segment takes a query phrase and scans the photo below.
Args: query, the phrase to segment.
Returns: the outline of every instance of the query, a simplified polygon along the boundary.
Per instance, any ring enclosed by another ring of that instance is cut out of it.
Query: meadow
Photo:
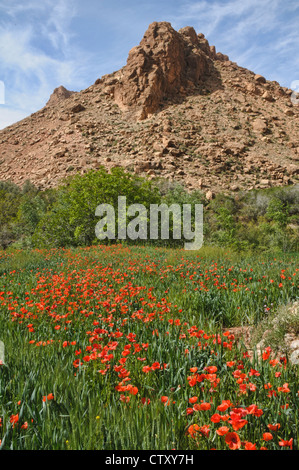
[[[5,355],[0,368],[0,433],[1,449],[52,450],[68,449],[131,450],[210,450],[290,450],[299,448],[299,393],[298,366],[292,365],[287,356],[277,356],[269,344],[259,356],[254,349],[248,351],[242,341],[237,341],[229,328],[242,325],[258,325],[262,319],[280,306],[295,300],[298,294],[298,257],[288,254],[238,255],[227,250],[203,248],[198,252],[152,247],[112,245],[70,249],[55,249],[9,250],[0,252],[0,340],[4,343]]]

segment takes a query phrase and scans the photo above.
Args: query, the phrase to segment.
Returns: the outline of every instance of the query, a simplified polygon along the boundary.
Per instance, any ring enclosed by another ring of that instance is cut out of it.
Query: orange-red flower
[[[282,387],[278,387],[278,392],[289,393],[290,391],[289,386],[288,388],[288,383],[284,383]]]
[[[223,400],[222,402],[217,408],[218,411],[223,412],[227,410],[231,405],[231,404],[230,400]]]
[[[161,401],[164,405],[169,404],[169,397],[167,396],[162,396],[161,399]]]
[[[221,415],[220,415],[217,413],[216,413],[212,415],[210,419],[213,423],[219,423],[221,419]]]
[[[279,442],[279,446],[284,447],[290,447],[291,450],[293,447],[293,438],[289,439],[291,440],[285,440],[281,439]]]
[[[209,403],[204,402],[200,404],[200,410],[202,411],[206,411],[210,409],[211,408],[211,404]]]
[[[19,416],[19,414],[14,414],[16,415],[11,415],[10,419],[10,423],[11,423],[13,428],[18,424]]]
[[[151,400],[148,398],[143,397],[142,399],[141,397],[141,401],[143,405],[149,405]]]
[[[47,396],[43,396],[43,402],[49,401],[54,399],[54,397],[53,393],[48,394]]]
[[[257,450],[256,448],[256,444],[254,444],[248,441],[249,442],[246,442],[244,447],[246,451],[247,450]]]
[[[128,396],[126,396],[122,394],[121,396],[120,394],[120,401],[122,401],[124,403],[128,403],[130,401],[130,397]]]
[[[222,426],[216,430],[216,433],[220,436],[222,436],[228,433],[229,432],[229,428],[226,426]]]
[[[200,427],[199,432],[205,436],[205,437],[209,437],[210,429],[209,430],[209,425],[204,425]]]
[[[280,429],[281,425],[278,423],[273,425],[272,424],[268,424],[267,426],[269,430],[274,431],[278,431]]]
[[[231,450],[236,450],[240,448],[241,446],[241,441],[239,435],[235,432],[230,432],[226,434],[225,441]]]
[[[193,404],[197,402],[198,398],[197,396],[192,396],[194,397],[189,398],[189,403]]]

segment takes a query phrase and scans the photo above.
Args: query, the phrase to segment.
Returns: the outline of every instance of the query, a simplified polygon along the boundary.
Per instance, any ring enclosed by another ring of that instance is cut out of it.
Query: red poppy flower
[[[230,432],[226,434],[225,441],[231,450],[236,450],[240,448],[241,446],[241,441],[237,433],[235,432]]]
[[[256,448],[256,444],[254,444],[250,442],[246,442],[244,447],[246,451],[247,450],[257,450]]]
[[[216,433],[220,436],[222,436],[228,433],[229,432],[229,428],[227,426],[223,426],[219,428],[216,431]]]
[[[48,394],[47,396],[43,396],[43,402],[49,401],[54,399],[54,397],[53,393]]]
[[[263,434],[263,440],[265,441],[269,441],[273,439],[273,435],[271,433],[267,432]]]

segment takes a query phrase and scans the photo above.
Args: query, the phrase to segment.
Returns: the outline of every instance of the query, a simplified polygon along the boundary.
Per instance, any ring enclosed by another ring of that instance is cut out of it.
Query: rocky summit
[[[71,92],[60,86],[54,91],[45,107],[23,120],[0,131],[0,180],[10,180],[19,185],[29,179],[42,189],[56,186],[69,175],[105,166],[109,170],[117,165],[148,178],[160,178],[181,183],[189,190],[201,189],[210,199],[216,191],[227,192],[293,184],[298,181],[299,139],[298,124],[299,106],[291,97],[292,91],[258,74],[241,67],[211,46],[203,34],[197,34],[192,27],[186,27],[176,32],[168,22],[156,22],[150,25],[139,45],[130,50],[126,65],[120,70],[97,79],[93,85],[80,92]]]

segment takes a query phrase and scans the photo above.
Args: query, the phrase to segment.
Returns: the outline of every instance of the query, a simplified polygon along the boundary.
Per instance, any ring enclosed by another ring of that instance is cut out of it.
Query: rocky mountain
[[[190,190],[201,189],[210,197],[217,191],[234,191],[292,184],[298,182],[299,168],[299,128],[298,124],[299,106],[291,100],[292,91],[236,64],[209,44],[203,34],[197,34],[191,26],[175,31],[168,22],[156,22],[150,25],[139,45],[129,52],[127,63],[121,70],[98,79],[88,88],[80,92],[70,92],[63,87],[56,89],[44,108],[21,121],[0,131],[0,180],[10,180],[20,185],[29,179],[42,188],[55,187],[68,175],[104,166],[108,169],[118,166],[150,178],[156,177],[179,182]]]

